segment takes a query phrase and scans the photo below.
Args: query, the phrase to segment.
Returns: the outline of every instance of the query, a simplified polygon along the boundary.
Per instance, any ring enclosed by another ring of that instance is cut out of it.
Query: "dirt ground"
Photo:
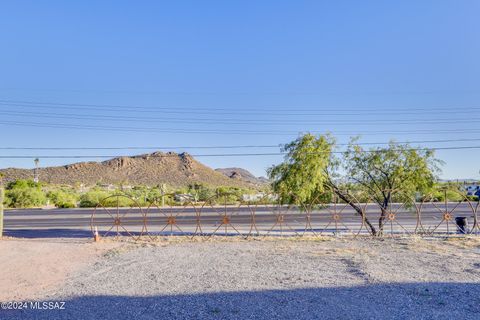
[[[480,238],[425,239],[414,237],[401,239],[301,238],[266,238],[245,240],[231,237],[206,240],[182,238],[171,238],[154,241],[105,240],[97,244],[86,240],[60,239],[26,240],[16,239],[0,240],[0,278],[1,290],[0,301],[45,300],[67,301],[68,309],[61,313],[30,311],[17,312],[9,311],[7,319],[71,319],[81,315],[83,319],[96,319],[100,315],[114,320],[126,315],[141,319],[155,319],[159,313],[166,319],[189,318],[254,319],[271,318],[334,319],[338,318],[355,319],[361,318],[382,319],[445,319],[450,318],[475,319],[480,310]],[[380,307],[372,309],[371,302]]]
[[[20,301],[41,298],[43,293],[53,291],[64,284],[66,279],[74,276],[76,272],[94,264],[106,251],[121,245],[113,242],[93,243],[88,240],[66,239],[23,239],[5,238],[0,241],[0,282],[2,290],[0,290],[0,301]]]

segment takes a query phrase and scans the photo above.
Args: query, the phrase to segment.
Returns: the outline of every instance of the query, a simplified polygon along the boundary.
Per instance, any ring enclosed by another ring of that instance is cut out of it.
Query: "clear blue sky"
[[[0,1],[0,131],[2,147],[64,147],[276,145],[290,141],[301,131],[331,131],[342,144],[351,135],[363,134],[362,142],[385,142],[390,139],[403,140],[479,139],[475,141],[427,143],[423,146],[480,146],[480,4],[477,0],[347,1],[16,1]],[[480,150],[439,151],[437,155],[446,162],[442,178],[478,178]],[[212,167],[239,166],[249,169],[257,175],[264,175],[265,169],[281,160],[280,156],[210,158],[198,158]],[[142,152],[129,150],[93,151],[21,151],[1,150],[0,155],[45,155],[132,154]],[[228,150],[187,150],[193,154],[248,152],[277,152],[278,149],[248,149]],[[0,167],[32,167],[33,160],[0,159]],[[74,160],[65,159],[41,159],[41,165],[65,164]],[[131,108],[87,107],[78,104],[127,106]],[[32,101],[35,105],[12,101]]]

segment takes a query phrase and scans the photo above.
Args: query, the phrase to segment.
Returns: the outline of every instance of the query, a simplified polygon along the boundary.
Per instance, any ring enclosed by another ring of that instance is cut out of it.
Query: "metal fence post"
[[[0,180],[0,238],[3,237],[3,229],[4,211],[3,203],[4,201],[4,190],[3,185]]]
[[[166,184],[161,184],[161,195],[162,193],[161,200],[161,207],[164,207],[165,205],[165,200],[166,188]]]

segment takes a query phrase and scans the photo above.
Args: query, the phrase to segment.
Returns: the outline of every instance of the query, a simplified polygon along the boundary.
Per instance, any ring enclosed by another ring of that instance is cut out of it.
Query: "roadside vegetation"
[[[102,202],[102,206],[108,206],[113,207],[117,206],[117,197],[113,196],[120,194],[129,196],[133,201],[125,197],[118,198],[118,206],[130,206],[134,205],[147,206],[153,203],[161,204],[162,200],[162,194],[164,194],[163,200],[165,205],[180,205],[186,201],[199,202],[204,202],[209,201],[217,195],[227,194],[237,198],[247,194],[254,194],[259,192],[258,190],[232,187],[211,187],[200,184],[195,184],[188,187],[176,189],[172,188],[157,186],[152,187],[146,186],[132,186],[127,188],[121,185],[116,186],[110,185],[106,187],[100,184],[89,187],[51,185],[42,183],[36,183],[31,180],[18,180],[7,183],[5,187],[5,198],[4,205],[8,208],[32,208],[49,206],[58,208],[95,207]],[[171,195],[184,195],[176,199]]]
[[[73,185],[52,185],[25,180],[10,181],[6,184],[4,205],[8,208],[57,207],[58,208],[95,207],[101,203],[104,206],[121,206],[148,206],[152,203],[170,205],[182,205],[189,202],[202,203],[233,204],[239,201],[262,203],[303,204],[341,202],[348,204],[364,219],[372,234],[381,234],[391,203],[406,203],[416,201],[479,201],[477,196],[465,196],[463,183],[439,182],[438,176],[442,162],[435,158],[433,151],[422,148],[413,148],[409,145],[392,142],[388,146],[365,149],[357,143],[358,139],[352,139],[348,147],[340,152],[334,138],[329,135],[320,135],[304,134],[282,148],[286,155],[283,162],[268,169],[268,175],[272,183],[263,190],[234,187],[214,187],[197,183],[181,188],[174,188],[163,185],[153,186],[120,184],[115,186],[99,183],[93,186]],[[359,203],[374,202],[380,207],[380,215],[377,221],[371,221],[364,215]],[[121,193],[129,197],[113,197]],[[266,195],[274,193],[271,198]]]
[[[48,201],[45,193],[42,189],[40,185],[29,180],[16,180],[18,181],[11,182],[7,184],[5,194],[5,205],[8,207],[22,208],[29,207],[36,207],[44,205]]]
[[[318,203],[318,199],[328,199],[345,203],[354,209],[364,220],[372,235],[381,235],[389,212],[393,203],[402,203],[413,208],[413,202],[425,200],[430,201],[461,201],[466,199],[459,184],[441,183],[437,180],[442,162],[435,157],[433,151],[425,148],[414,148],[407,144],[400,144],[393,141],[387,146],[365,149],[359,144],[357,138],[353,138],[345,151],[338,152],[335,139],[329,135],[319,135],[305,134],[283,147],[286,156],[281,164],[271,167],[268,172],[274,191],[279,194],[281,201],[289,204]],[[358,203],[367,202],[375,202],[381,210],[377,221],[370,221]],[[475,196],[470,200],[477,200]]]

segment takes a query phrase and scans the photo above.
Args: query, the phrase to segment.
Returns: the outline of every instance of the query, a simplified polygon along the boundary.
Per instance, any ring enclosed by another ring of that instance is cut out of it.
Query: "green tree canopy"
[[[347,178],[351,180],[360,187],[360,189],[379,205],[381,212],[378,222],[378,231],[382,233],[388,208],[393,201],[410,203],[414,202],[416,193],[424,194],[432,190],[437,179],[437,175],[441,162],[435,158],[432,150],[421,148],[413,148],[408,144],[399,144],[391,141],[388,146],[366,150],[356,143],[358,139],[353,139],[344,155],[343,163]]]
[[[400,144],[392,142],[386,147],[380,147],[366,150],[356,143],[357,139],[353,139],[344,155],[343,162],[347,178],[359,185],[364,192],[369,194],[371,198],[381,206],[385,206],[393,194],[397,195],[397,199],[404,198],[403,201],[414,198],[416,193],[425,193],[429,191],[433,188],[441,162],[434,157],[434,151],[420,148],[413,148],[407,144]]]
[[[417,192],[424,193],[430,190],[434,185],[441,162],[434,157],[433,151],[425,149],[413,148],[407,144],[400,144],[392,142],[387,146],[366,150],[356,143],[358,139],[353,139],[344,155],[338,159],[332,155],[335,145],[334,139],[330,136],[315,136],[311,134],[307,134],[284,146],[283,150],[287,153],[283,163],[270,168],[268,172],[273,188],[285,202],[294,203],[302,203],[314,201],[327,189],[356,210],[364,219],[373,234],[382,233],[387,208],[392,200],[392,193],[400,194],[404,199],[412,199]],[[363,211],[358,205],[358,197],[353,192],[360,192],[366,195],[363,199],[371,198],[381,207],[381,214],[379,219],[378,230],[369,222]]]
[[[34,182],[30,180],[17,180],[8,184],[6,188],[6,204],[11,207],[21,208],[32,207],[38,207],[46,204],[46,197],[39,184]]]
[[[334,161],[332,157],[332,152],[335,142],[333,138],[329,136],[321,136],[317,137],[311,134],[305,134],[294,141],[284,146],[281,150],[286,153],[283,163],[276,166],[271,167],[268,171],[269,178],[273,181],[272,186],[274,191],[279,194],[281,199],[285,202],[296,203],[312,201],[315,197],[324,192],[325,186],[328,179],[327,168],[333,165]]]

